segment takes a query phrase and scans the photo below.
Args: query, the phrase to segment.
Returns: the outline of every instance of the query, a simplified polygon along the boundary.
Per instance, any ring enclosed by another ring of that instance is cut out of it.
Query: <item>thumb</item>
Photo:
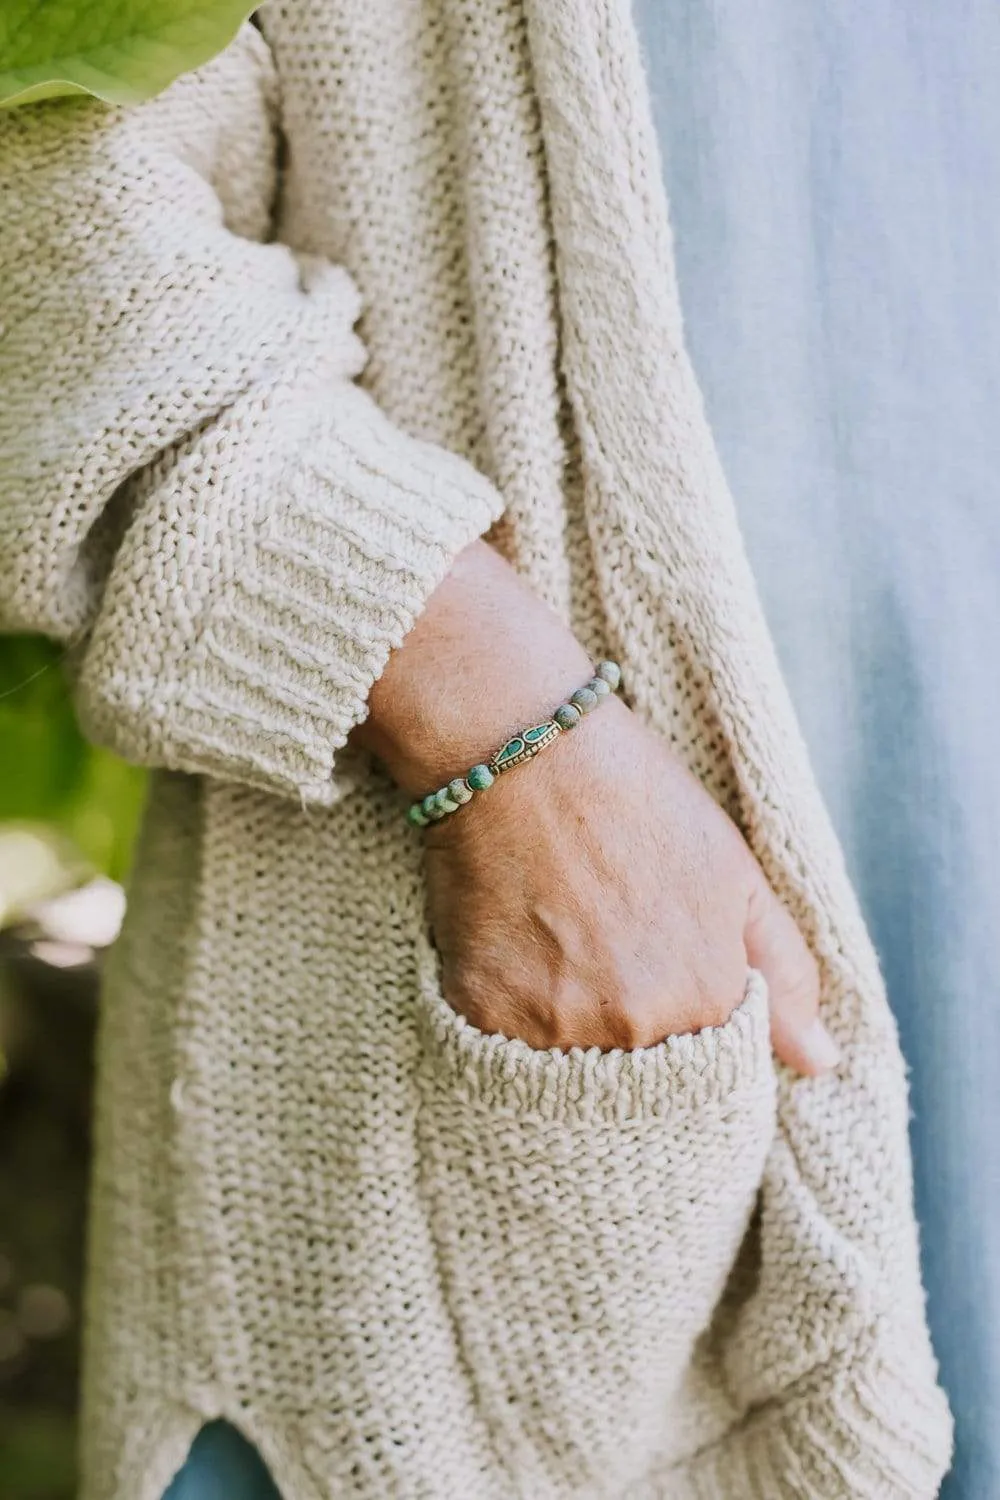
[[[755,866],[744,937],[748,963],[763,974],[769,987],[772,1044],[777,1057],[801,1074],[816,1075],[833,1068],[839,1060],[839,1048],[819,1017],[819,974],[817,964],[794,920],[770,888],[759,866]]]

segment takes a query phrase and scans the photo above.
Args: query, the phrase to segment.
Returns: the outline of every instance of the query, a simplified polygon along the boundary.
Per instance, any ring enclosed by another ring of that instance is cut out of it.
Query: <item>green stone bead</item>
[[[448,785],[448,794],[457,804],[462,805],[467,803],[473,798],[473,792],[463,778],[454,778]]]
[[[413,826],[418,828],[427,826],[430,820],[424,812],[421,803],[414,803],[409,808],[407,814],[407,820]]]
[[[595,676],[606,682],[612,691],[617,691],[621,681],[621,669],[617,663],[609,660],[603,660],[595,667]]]
[[[554,721],[558,724],[561,730],[567,730],[572,728],[580,722],[581,716],[581,710],[572,703],[567,702],[560,705],[553,714]]]
[[[465,778],[468,785],[473,791],[481,791],[490,787],[495,779],[493,773],[486,764],[477,764],[470,769]]]
[[[578,708],[582,714],[588,713],[597,707],[598,701],[597,695],[588,687],[583,687],[572,694],[570,702]]]
[[[458,810],[459,805],[458,801],[452,798],[448,786],[439,789],[435,796],[435,801],[440,812],[446,815]]]
[[[425,796],[420,806],[422,811],[429,821],[434,821],[441,817],[442,814],[437,804],[437,793],[431,793]]]
[[[591,691],[600,699],[610,695],[612,690],[608,683],[603,679],[596,676],[586,683],[586,688]]]

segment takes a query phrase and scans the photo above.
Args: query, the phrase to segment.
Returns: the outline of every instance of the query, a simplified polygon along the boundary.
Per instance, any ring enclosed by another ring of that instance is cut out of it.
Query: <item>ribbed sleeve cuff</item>
[[[889,1330],[874,1334],[835,1366],[828,1366],[803,1382],[784,1400],[764,1408],[715,1445],[695,1457],[672,1479],[668,1493],[677,1500],[732,1500],[733,1495],[813,1500],[933,1500],[951,1461],[952,1422],[946,1399],[936,1384],[932,1358],[925,1343],[908,1351]],[[636,1496],[633,1500],[653,1500],[653,1494]]]
[[[460,457],[404,434],[357,388],[343,385],[307,393],[287,388],[248,395],[181,454],[150,498],[148,520],[135,524],[123,545],[78,687],[80,710],[88,731],[131,759],[248,783],[316,805],[330,805],[354,783],[353,757],[340,753],[352,728],[365,717],[368,692],[462,549],[488,529],[504,508],[499,492]]]

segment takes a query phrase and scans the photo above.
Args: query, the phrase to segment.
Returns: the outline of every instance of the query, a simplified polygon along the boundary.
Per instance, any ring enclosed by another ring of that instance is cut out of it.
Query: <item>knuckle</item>
[[[453,973],[445,978],[442,984],[442,994],[449,1007],[457,1014],[484,1033],[491,1033],[499,1030],[497,1010],[477,982],[460,974]]]
[[[648,1022],[624,1006],[616,1006],[608,1013],[607,1009],[603,1013],[604,1027],[611,1047],[623,1050],[632,1050],[648,1044],[649,1030]]]
[[[662,1041],[672,1028],[663,1005],[619,1003],[613,1006],[602,1007],[601,1020],[605,1048],[630,1051],[655,1045]]]
[[[725,1000],[717,999],[703,1007],[699,1014],[698,1025],[694,1029],[718,1028],[724,1026],[729,1022],[742,1000],[742,992],[734,997]]]

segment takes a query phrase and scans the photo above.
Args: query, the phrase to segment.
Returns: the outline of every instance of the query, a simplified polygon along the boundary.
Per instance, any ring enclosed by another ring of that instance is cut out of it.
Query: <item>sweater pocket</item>
[[[424,1199],[458,1352],[500,1463],[512,1476],[514,1493],[534,1496],[604,1494],[613,1474],[615,1494],[644,1472],[664,1445],[671,1404],[724,1288],[752,1213],[774,1129],[775,1087],[764,978],[751,970],[743,1000],[726,1024],[632,1051],[538,1051],[519,1041],[484,1034],[454,1012],[443,998],[430,952],[426,953],[418,1005],[420,1039],[418,1141]]]

